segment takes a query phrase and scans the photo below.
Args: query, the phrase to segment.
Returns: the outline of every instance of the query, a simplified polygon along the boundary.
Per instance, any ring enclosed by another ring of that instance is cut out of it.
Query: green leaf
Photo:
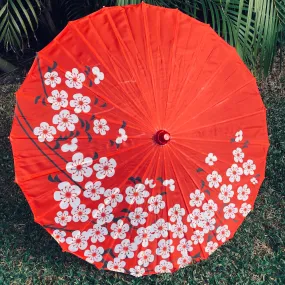
[[[91,142],[92,140],[92,135],[91,137],[90,133],[86,132],[86,133],[88,137],[88,142]]]
[[[121,128],[125,128],[126,126],[126,122],[124,120],[121,127]]]
[[[90,128],[90,125],[88,121],[86,119],[85,124],[85,129],[86,133]]]
[[[98,158],[98,154],[99,153],[95,152],[93,158],[93,160],[96,160]]]
[[[129,177],[128,180],[132,181],[135,185],[136,183],[136,181],[134,177]]]
[[[125,208],[121,210],[121,212],[128,213],[132,212],[128,209],[126,208]]]
[[[57,66],[57,62],[54,61],[52,67],[49,66],[48,68],[48,72],[52,72]]]
[[[34,100],[35,103],[36,105],[41,97],[41,95],[39,95],[35,98],[35,102]]]
[[[84,128],[85,124],[84,119],[83,121],[80,117],[79,119],[80,123],[82,128]]]

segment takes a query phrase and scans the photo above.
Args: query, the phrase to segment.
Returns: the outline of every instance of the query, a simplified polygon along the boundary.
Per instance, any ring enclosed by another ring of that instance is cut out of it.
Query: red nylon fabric
[[[259,189],[264,177],[267,151],[269,146],[266,122],[266,112],[254,78],[232,47],[220,38],[210,27],[176,10],[143,4],[106,8],[79,20],[71,22],[48,46],[39,52],[24,82],[16,94],[17,100],[13,125],[10,137],[13,150],[16,176],[15,180],[22,189],[33,212],[35,221],[41,225],[57,240],[63,251],[68,251],[93,264],[98,268],[128,273],[137,276],[157,273],[172,272],[193,262],[206,258],[225,242],[231,238],[253,206]],[[170,134],[170,139],[164,144],[158,144],[154,138],[157,132],[163,130]]]

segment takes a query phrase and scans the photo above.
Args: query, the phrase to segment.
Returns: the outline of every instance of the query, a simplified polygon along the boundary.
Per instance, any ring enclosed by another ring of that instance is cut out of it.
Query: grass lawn
[[[92,284],[96,285],[115,284],[159,284],[163,285],[210,284],[285,284],[285,261],[284,252],[285,230],[284,213],[285,203],[284,199],[285,189],[285,75],[281,76],[274,73],[264,82],[260,83],[262,96],[268,111],[268,120],[271,145],[268,156],[266,178],[259,193],[254,210],[249,215],[232,240],[228,242],[214,253],[209,259],[180,270],[172,275],[167,274],[140,278],[136,279],[130,276],[117,273],[100,271],[86,262],[68,253],[63,253],[57,243],[46,231],[33,221],[33,215],[20,189],[14,182],[14,173],[11,149],[8,137],[12,122],[14,103],[14,93],[20,84],[14,83],[0,82],[0,142],[1,146],[0,161],[0,215],[1,219],[0,240],[0,284]]]

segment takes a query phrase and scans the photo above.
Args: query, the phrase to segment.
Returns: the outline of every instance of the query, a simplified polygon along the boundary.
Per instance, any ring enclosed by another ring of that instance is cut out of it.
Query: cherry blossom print
[[[219,195],[218,196],[219,199],[221,200],[225,203],[226,203],[230,202],[230,198],[232,198],[234,194],[234,191],[232,191],[232,185],[227,185],[225,184],[221,186]]]
[[[195,230],[193,236],[192,234],[191,239],[195,245],[203,243],[204,239],[204,232],[199,230]]]
[[[104,80],[104,73],[100,71],[99,67],[96,66],[92,68],[92,72],[95,76],[94,82],[96,85],[100,84],[100,81]]]
[[[45,80],[44,81],[45,85],[46,85],[50,86],[49,85],[53,88],[55,88],[57,84],[60,84],[61,82],[61,78],[59,77],[57,72],[55,71],[51,71],[53,72],[46,72],[44,75]]]
[[[49,124],[45,122],[41,122],[39,127],[35,127],[33,131],[34,135],[38,136],[38,140],[39,142],[43,142],[45,141],[50,142],[54,140],[54,135],[56,134],[56,130],[55,127],[51,126],[49,126]]]
[[[218,184],[222,182],[222,178],[221,175],[219,175],[217,171],[213,171],[212,174],[207,175],[207,178],[206,178],[209,183],[209,187],[211,188],[215,187],[213,188],[218,188],[220,184]]]
[[[149,203],[148,210],[151,212],[155,212],[153,213],[158,214],[160,211],[161,210],[165,208],[165,203],[162,199],[164,198],[160,195],[156,195],[158,196],[151,196],[148,200],[148,205]]]
[[[213,166],[214,164],[217,160],[217,155],[216,157],[213,153],[209,153],[207,157],[205,159],[205,163],[209,165],[209,166]]]
[[[65,242],[65,238],[66,234],[64,231],[56,230],[54,230],[52,234],[52,236],[58,243],[62,243]]]
[[[106,177],[110,177],[114,176],[115,172],[115,169],[117,165],[116,161],[112,158],[108,160],[107,157],[102,157],[99,159],[99,163],[95,164],[93,167],[96,172],[96,177],[99,179],[103,179]]]
[[[74,108],[74,112],[77,113],[82,113],[80,112],[87,113],[89,112],[91,108],[90,105],[91,101],[89,97],[87,96],[83,96],[82,94],[78,93],[73,95],[73,100],[70,101],[70,106]]]
[[[164,180],[163,183],[164,186],[169,187],[170,190],[173,191],[175,190],[175,181],[172,179],[168,179],[170,180]]]
[[[230,230],[228,229],[228,225],[223,225],[225,226],[219,226],[216,231],[216,236],[217,240],[222,241],[224,243],[226,240],[230,235]]]
[[[125,198],[126,202],[130,204],[135,204],[133,203],[139,204],[143,204],[145,200],[144,198],[148,197],[149,196],[149,192],[146,190],[145,189],[145,185],[140,183],[138,185],[137,183],[134,187],[130,186],[126,188],[126,192],[127,196]]]
[[[189,201],[190,206],[194,207],[197,206],[195,207],[200,207],[202,204],[203,199],[204,201],[205,195],[206,194],[202,193],[199,189],[196,189],[195,192],[190,194],[190,203]]]
[[[240,181],[240,177],[243,173],[243,169],[236,164],[234,164],[230,167],[232,168],[227,169],[226,174],[229,178],[229,181],[233,183],[234,181],[238,182]]]
[[[107,205],[111,205],[113,208],[117,206],[117,204],[123,201],[123,196],[124,195],[120,194],[120,189],[118,188],[114,188],[112,189],[108,189],[104,192],[104,196],[107,197],[104,199],[104,203]]]
[[[240,163],[238,162],[242,163],[243,162],[244,154],[241,148],[238,148],[233,151],[234,160],[236,163]]]
[[[256,166],[253,162],[253,160],[247,160],[247,162],[243,163],[243,169],[244,169],[243,171],[244,175],[254,175],[254,171],[256,170]]]
[[[58,90],[54,90],[51,92],[51,96],[48,97],[47,100],[51,105],[52,103],[51,108],[54,110],[59,110],[62,108],[63,108],[67,107],[68,103],[68,99],[67,101],[68,96],[67,92],[63,90],[59,92]]]
[[[73,216],[72,218],[74,222],[86,222],[88,220],[88,216],[91,212],[91,210],[90,208],[86,208],[86,205],[82,204],[78,206],[77,207],[72,209],[71,213]]]
[[[117,244],[114,249],[114,252],[117,253],[119,258],[122,259],[129,258],[133,258],[134,256],[134,251],[138,250],[137,249],[137,244],[135,243],[131,243],[129,239],[126,239],[122,241],[121,244]]]
[[[54,220],[55,220],[56,223],[61,225],[62,226],[66,226],[68,222],[69,223],[72,219],[73,218],[69,215],[68,211],[60,211],[56,213],[58,214],[57,215]]]
[[[185,209],[183,208],[181,208],[180,204],[175,204],[173,207],[168,210],[168,216],[170,217],[170,221],[175,222],[178,220],[181,220],[182,218],[185,214]]]
[[[156,184],[156,182],[155,184],[153,179],[150,179],[146,178],[144,184],[149,186],[149,188],[153,189],[151,188],[155,188]]]
[[[246,217],[251,210],[251,208],[252,208],[250,204],[244,203],[240,206],[242,207],[239,209],[239,213],[240,213],[244,216],[242,217]]]
[[[258,184],[258,180],[254,177],[250,179],[251,183],[254,185]]]
[[[244,201],[248,200],[249,195],[251,191],[249,190],[251,189],[249,189],[247,184],[246,184],[243,186],[238,187],[237,193],[238,193],[237,197],[239,201],[240,200]]]
[[[148,246],[150,241],[153,241],[155,237],[153,233],[152,232],[152,228],[150,226],[146,227],[147,228],[142,227],[137,230],[137,235],[134,240],[137,245],[142,244],[143,247],[147,247]]]
[[[123,273],[125,271],[124,268],[126,264],[126,262],[121,260],[118,258],[114,258],[114,261],[109,261],[107,264],[107,268],[110,270],[118,272],[122,272]]]
[[[92,228],[88,230],[88,233],[91,239],[92,244],[93,243],[102,242],[105,240],[105,236],[109,233],[108,232],[107,228],[102,226],[98,224],[94,224]]]
[[[142,267],[138,265],[133,268],[130,268],[130,273],[132,276],[139,277],[143,276],[145,272],[145,269]]]
[[[190,224],[191,229],[192,228],[196,228],[199,224],[202,218],[202,214],[199,209],[194,209],[192,213],[187,216],[187,222],[191,223]]]
[[[134,212],[130,212],[129,214],[129,218],[132,225],[134,226],[138,226],[140,224],[142,225],[146,223],[146,218],[148,215],[148,213],[143,211],[143,208],[139,207],[135,209]]]
[[[139,261],[138,259],[138,264],[145,267],[148,267],[149,263],[153,262],[154,260],[154,256],[151,251],[150,249],[147,249],[144,251],[139,252],[137,257],[138,257]]]
[[[229,218],[234,219],[235,217],[235,215],[238,211],[238,209],[236,208],[234,203],[230,203],[229,205],[224,207],[223,209],[224,213],[224,218],[227,219],[231,219]]]
[[[191,240],[187,240],[184,238],[182,239],[181,239],[178,246],[177,245],[177,250],[180,251],[183,256],[188,255],[188,252],[194,251],[193,250],[192,244],[193,246],[193,244]]]
[[[72,156],[72,162],[69,162],[66,164],[66,168],[67,172],[72,174],[72,179],[77,182],[82,182],[85,176],[86,177],[90,177],[93,171],[89,166],[92,165],[93,161],[93,159],[89,157],[84,158],[83,154],[80,152],[76,153]]]
[[[104,187],[101,187],[101,182],[99,181],[93,182],[95,183],[88,181],[85,185],[85,189],[86,189],[83,193],[84,197],[91,199],[92,201],[96,201],[100,199],[102,197],[99,195],[103,195],[105,190]]]
[[[208,202],[203,204],[202,208],[205,212],[207,216],[212,217],[216,214],[215,213],[218,209],[217,204],[211,199],[209,200],[208,201]]]
[[[192,257],[188,256],[183,256],[179,258],[178,259],[177,263],[179,266],[179,268],[183,268],[187,266],[191,263],[192,263],[193,259],[192,261]]]
[[[65,74],[65,78],[68,79],[65,81],[66,85],[70,88],[80,89],[84,86],[83,85],[82,83],[85,81],[85,77],[84,73],[79,73],[78,69],[77,68],[73,68],[71,72],[69,71],[68,70]]]
[[[155,266],[155,272],[158,273],[171,273],[172,268],[173,270],[173,265],[172,263],[165,260],[161,260],[159,264],[160,265]]]
[[[98,120],[94,120],[94,124],[93,131],[96,133],[94,134],[99,134],[103,136],[106,135],[107,131],[111,130],[110,129],[108,125],[107,126],[107,122],[106,120],[102,118],[103,119]]]
[[[209,232],[214,230],[215,228],[216,219],[204,213],[202,215],[202,219],[198,222],[198,226],[202,228],[204,233],[209,233]]]
[[[124,239],[126,238],[126,234],[129,230],[130,228],[128,224],[123,222],[123,220],[118,220],[117,223],[113,223],[111,226],[111,231],[112,229],[111,236],[114,239]]]
[[[118,132],[119,132],[119,136],[116,138],[116,142],[117,144],[121,144],[126,141],[127,141],[128,137],[125,130],[126,129],[120,128]]]
[[[161,239],[158,243],[158,248],[156,250],[156,254],[160,256],[165,259],[169,258],[171,252],[172,254],[174,251],[173,241],[170,238],[169,240]]]
[[[77,142],[78,144],[78,140],[75,136],[75,138],[70,139],[70,141],[66,143],[61,146],[61,150],[64,152],[68,152],[68,151],[72,152],[76,151],[78,147]]]
[[[97,223],[100,225],[102,225],[106,223],[110,223],[113,220],[114,216],[112,213],[113,209],[111,206],[107,206],[102,203],[100,205],[99,203],[98,209],[93,210],[92,214],[93,218],[97,219]]]
[[[91,249],[85,250],[84,255],[86,257],[86,261],[92,264],[95,262],[100,262],[103,258],[102,253],[103,255],[104,251],[103,247],[96,247],[95,245],[91,245],[90,248]]]
[[[160,218],[151,226],[153,234],[154,234],[155,238],[166,237],[168,236],[168,232],[170,231],[171,227],[169,223],[164,220],[165,219]]]
[[[69,246],[68,248],[71,252],[75,252],[79,250],[78,249],[82,250],[86,249],[88,244],[87,242],[89,238],[89,236],[88,232],[83,231],[82,233],[78,230],[72,232],[72,237],[69,237],[66,239],[66,243],[70,245]]]
[[[242,130],[238,131],[235,135],[235,142],[239,142],[243,140],[243,131]]]
[[[183,224],[181,220],[178,220],[177,223],[172,225],[171,228],[173,238],[177,238],[176,237],[180,238],[180,239],[184,237],[184,233],[188,232],[187,231],[187,226]]]
[[[67,110],[63,110],[58,114],[54,115],[52,120],[53,124],[57,125],[57,129],[62,132],[64,132],[66,129],[70,131],[74,131],[75,130],[75,126],[74,124],[78,123],[79,119],[78,119],[77,115],[73,114],[69,114],[71,113]]]
[[[59,205],[61,209],[66,209],[70,206],[74,208],[75,207],[77,207],[80,203],[80,199],[78,196],[80,195],[81,191],[79,187],[75,185],[72,185],[68,182],[61,182],[60,184],[59,182],[58,189],[61,191],[57,191],[54,193],[54,197],[55,201],[60,201],[60,205]]]
[[[207,252],[210,256],[218,247],[218,243],[211,241],[209,241],[206,246],[205,248],[205,252]]]

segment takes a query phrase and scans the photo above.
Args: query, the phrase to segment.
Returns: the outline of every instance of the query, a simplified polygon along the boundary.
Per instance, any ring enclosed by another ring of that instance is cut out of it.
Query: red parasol
[[[16,181],[23,191],[33,212],[35,221],[44,227],[58,242],[64,251],[68,251],[100,268],[127,273],[137,276],[174,271],[195,261],[206,258],[225,242],[230,239],[252,208],[264,176],[267,151],[269,146],[266,123],[266,112],[254,78],[236,53],[235,49],[222,40],[208,25],[201,23],[176,10],[162,8],[143,4],[121,7],[104,8],[94,14],[70,23],[48,46],[39,52],[23,84],[17,93],[14,123],[10,137],[14,153]]]

